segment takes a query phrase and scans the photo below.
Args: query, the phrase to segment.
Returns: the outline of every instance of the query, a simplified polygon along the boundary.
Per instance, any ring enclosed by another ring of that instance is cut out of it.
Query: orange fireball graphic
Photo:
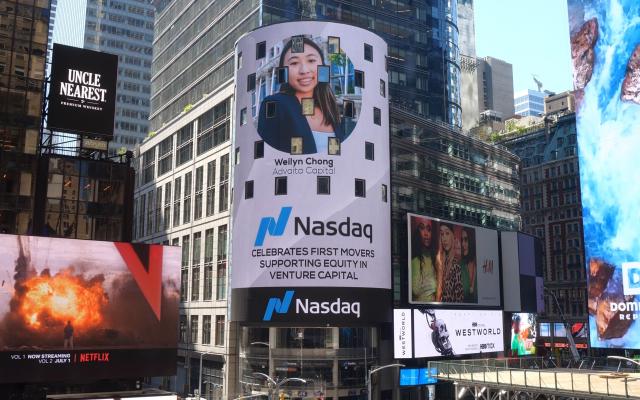
[[[77,328],[90,329],[99,326],[103,321],[103,313],[108,301],[101,282],[95,281],[87,281],[81,277],[75,276],[66,271],[53,276],[43,275],[30,278],[23,282],[22,286],[24,290],[19,308],[19,312],[27,326],[34,330],[38,330],[49,325],[56,325],[63,324],[70,319]]]

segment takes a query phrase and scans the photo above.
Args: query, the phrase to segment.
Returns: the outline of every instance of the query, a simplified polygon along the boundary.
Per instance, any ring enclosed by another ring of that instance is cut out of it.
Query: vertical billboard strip
[[[387,74],[385,69],[386,43],[375,34],[356,27],[333,23],[305,21],[279,24],[258,29],[242,37],[236,45],[236,106],[234,145],[238,158],[235,164],[232,254],[232,319],[243,322],[349,324],[391,322],[390,291],[389,129],[388,124]]]
[[[485,306],[500,306],[500,292],[498,238],[497,231],[414,214],[407,214],[407,225],[409,242],[408,251],[409,303],[416,304],[469,304]]]
[[[640,222],[640,169],[637,162],[640,145],[640,102],[638,78],[640,74],[640,28],[636,22],[640,16],[640,4],[635,0],[605,0],[596,2],[576,0],[568,0],[574,84],[576,98],[578,147],[585,244],[585,258],[588,280],[588,301],[591,347],[605,348],[609,347],[635,349],[640,349],[640,334],[637,320],[640,313],[640,235],[638,229]]]
[[[111,54],[57,44],[53,44],[52,77],[49,94],[47,125],[50,129],[66,132],[70,132],[92,136],[100,136],[108,140],[113,137],[116,94],[116,88],[118,73],[118,56]]]
[[[412,313],[410,309],[394,309],[393,313],[394,315],[394,358],[398,359],[413,358],[413,346],[412,339],[413,341],[412,318]]]
[[[174,375],[176,371],[178,326],[180,248],[167,246],[10,235],[0,235],[0,259],[5,261],[0,268],[0,383],[63,381],[69,379],[85,381],[103,379]]]
[[[504,350],[503,337],[503,331],[502,312],[498,310],[470,310],[414,309],[414,358],[435,357],[500,352]]]

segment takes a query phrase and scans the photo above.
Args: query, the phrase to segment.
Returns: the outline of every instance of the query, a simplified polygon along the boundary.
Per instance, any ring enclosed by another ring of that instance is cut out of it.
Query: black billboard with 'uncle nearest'
[[[62,45],[54,43],[52,67],[52,79],[49,95],[49,104],[47,122],[49,129],[82,134],[104,136],[109,139],[113,136],[118,63],[118,59],[115,55]]]

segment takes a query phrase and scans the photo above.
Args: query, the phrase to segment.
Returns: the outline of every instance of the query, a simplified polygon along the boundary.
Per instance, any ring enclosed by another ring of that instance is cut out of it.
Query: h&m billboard
[[[49,92],[47,127],[52,130],[104,137],[108,140],[113,136],[118,66],[118,59],[116,55],[62,45],[54,43],[52,61],[52,79]]]
[[[236,108],[234,144],[236,153],[233,231],[247,233],[233,235],[232,250],[232,319],[244,322],[315,324],[372,324],[391,320],[390,297],[391,281],[389,183],[389,142],[386,58],[387,45],[379,36],[360,28],[336,23],[304,21],[279,24],[258,29],[243,36],[236,45]]]
[[[637,321],[640,311],[640,237],[638,230],[640,222],[640,171],[637,153],[640,146],[640,102],[638,78],[640,74],[640,28],[636,22],[640,17],[640,3],[636,0],[606,0],[600,1],[568,0],[574,82],[576,92],[578,148],[585,245],[585,261],[588,279],[588,303],[591,347],[640,349],[640,326]]]
[[[498,233],[494,230],[466,225],[424,216],[407,213],[407,225],[409,242],[408,251],[409,303],[416,304],[463,304],[487,306],[500,306],[500,292],[498,238]]]
[[[394,357],[399,359],[410,358],[452,357],[458,355],[500,352],[504,351],[502,310],[460,310],[438,309],[395,309],[394,314]]]
[[[0,347],[0,383],[98,380],[99,379],[174,375],[176,371],[177,351],[180,248],[167,246],[8,235],[0,235],[0,259],[5,261],[0,266]]]

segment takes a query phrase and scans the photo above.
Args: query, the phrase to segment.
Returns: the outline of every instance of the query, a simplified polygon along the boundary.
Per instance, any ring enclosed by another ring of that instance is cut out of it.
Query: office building
[[[42,109],[42,91],[45,75],[45,62],[47,50],[47,37],[49,18],[49,2],[42,0],[16,6],[14,1],[0,1],[0,12],[6,21],[11,21],[0,25],[0,40],[3,49],[0,53],[0,195],[3,200],[0,204],[0,229],[5,233],[27,233],[34,206],[35,185],[37,169],[37,149]]]
[[[159,15],[155,27],[151,124],[153,135],[141,145],[137,163],[138,181],[135,193],[135,238],[147,242],[183,245],[182,317],[178,376],[173,388],[184,394],[193,393],[202,381],[202,394],[210,398],[232,398],[257,384],[255,377],[247,381],[241,374],[247,371],[287,371],[302,363],[307,374],[321,375],[327,384],[321,390],[339,398],[350,398],[366,387],[364,379],[367,366],[390,361],[389,326],[312,328],[260,326],[242,327],[228,321],[227,281],[229,274],[227,247],[229,231],[230,169],[230,127],[234,73],[233,45],[242,34],[263,24],[308,18],[346,22],[373,30],[388,42],[389,94],[392,143],[392,211],[394,298],[398,305],[405,299],[406,273],[406,211],[410,211],[482,226],[513,230],[519,227],[517,158],[508,152],[462,135],[459,98],[460,74],[457,45],[456,3],[436,0],[407,5],[332,3],[325,2],[279,3],[244,0],[237,3],[197,2],[183,8],[178,1],[170,2]],[[389,372],[376,390],[386,397],[400,395],[394,387],[395,377]]]
[[[527,90],[519,91],[514,94],[514,100],[515,114],[523,116],[539,116],[545,112],[544,100],[548,93],[534,90],[528,89]]]
[[[478,58],[478,80],[479,106],[480,112],[488,110],[492,110],[501,114],[504,118],[508,118],[515,114],[512,100],[513,96],[513,69],[511,64],[505,61],[492,57]]]
[[[458,0],[458,15],[459,43],[461,62],[461,93],[462,125],[463,129],[467,131],[478,125],[480,114],[478,77],[475,38],[475,26],[473,0]]]
[[[544,99],[545,115],[561,114],[568,113],[572,113],[576,111],[575,97],[573,92],[568,91],[555,95],[549,95]]]
[[[586,284],[581,199],[577,151],[576,120],[574,112],[548,118],[548,121],[517,135],[512,136],[499,142],[522,158],[522,169],[521,194],[523,231],[540,237],[544,242],[545,263],[544,272],[545,287],[557,297],[562,311],[570,322],[587,322],[586,297]],[[545,292],[545,309],[546,317],[559,322],[560,316],[551,293]]]
[[[119,61],[114,138],[109,144],[109,154],[123,153],[127,150],[133,150],[149,133],[149,111],[153,31],[155,8],[150,0],[58,0],[56,14],[51,35],[53,42],[118,55]]]

